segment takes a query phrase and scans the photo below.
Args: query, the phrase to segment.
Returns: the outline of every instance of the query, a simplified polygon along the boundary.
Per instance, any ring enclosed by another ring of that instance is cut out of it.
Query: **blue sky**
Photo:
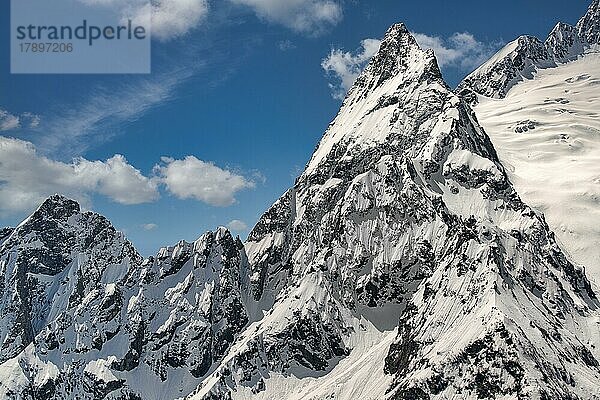
[[[447,83],[454,87],[470,70],[507,42],[524,33],[544,38],[558,20],[574,24],[588,6],[588,0],[571,1],[541,0],[490,2],[407,1],[263,0],[159,0],[157,11],[168,2],[185,8],[183,14],[164,14],[152,43],[152,75],[11,75],[9,55],[9,1],[1,1],[0,20],[0,140],[0,225],[14,225],[31,212],[41,198],[58,191],[81,200],[84,205],[107,216],[117,228],[123,230],[145,256],[152,254],[161,246],[194,239],[207,230],[229,224],[243,239],[261,214],[292,184],[309,158],[320,137],[340,106],[340,95],[377,45],[364,39],[379,39],[394,22],[405,22],[423,45],[435,47]]]

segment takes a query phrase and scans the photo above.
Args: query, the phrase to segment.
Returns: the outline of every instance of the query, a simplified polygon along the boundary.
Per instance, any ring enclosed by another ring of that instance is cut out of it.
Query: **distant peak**
[[[576,27],[566,23],[558,22],[548,36],[545,42],[545,45],[549,52],[556,60],[560,62],[575,58],[580,54],[583,53],[583,47]]]
[[[384,37],[384,39],[386,39],[390,37],[396,37],[399,35],[406,34],[410,34],[406,26],[403,22],[399,22],[394,24],[389,28]]]
[[[79,204],[74,200],[63,195],[56,193],[47,198],[42,204],[42,205],[46,204],[53,205],[66,204],[77,205],[79,208]]]
[[[593,0],[588,9],[585,15],[581,18],[577,24],[577,27],[579,35],[583,40],[589,44],[600,44],[600,0]]]
[[[517,38],[518,43],[522,45],[534,43],[532,44],[542,44],[541,40],[538,38],[534,36],[530,35],[522,35]]]
[[[66,219],[72,215],[80,212],[80,206],[78,202],[59,194],[54,194],[46,199],[40,206],[34,214],[44,217],[48,217],[58,219]]]
[[[233,237],[230,232],[229,229],[223,226],[219,226],[214,233],[216,241],[217,240],[218,241],[224,238],[229,238],[229,237],[233,238]]]

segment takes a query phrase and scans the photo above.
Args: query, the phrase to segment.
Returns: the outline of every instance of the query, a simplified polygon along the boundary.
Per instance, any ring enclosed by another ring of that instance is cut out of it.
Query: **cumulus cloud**
[[[155,166],[155,172],[171,194],[182,199],[195,199],[214,206],[222,207],[231,205],[236,202],[235,196],[239,191],[255,187],[254,181],[230,171],[218,167],[212,163],[200,160],[193,156],[188,156],[181,160],[163,157],[163,164]]]
[[[38,115],[28,112],[23,113],[19,115],[15,115],[5,110],[0,109],[0,131],[6,131],[16,129],[23,127],[32,128],[37,128],[40,122],[40,118]]]
[[[479,41],[471,34],[466,32],[461,33],[457,32],[446,38],[418,33],[413,34],[419,45],[424,49],[433,49],[439,64],[441,68],[447,67],[456,68],[463,71],[468,71],[486,61],[497,49],[502,43],[486,43]],[[334,98],[342,100],[347,92],[373,55],[377,52],[381,41],[377,39],[365,39],[361,41],[361,46],[354,52],[347,52],[341,49],[333,48],[327,57],[322,60],[321,65],[328,75],[334,79],[334,83],[329,83]]]
[[[148,223],[141,225],[142,229],[146,230],[144,231],[149,231],[154,230],[158,228],[158,225],[154,223]]]
[[[332,90],[332,94],[334,98],[342,100],[347,92],[363,69],[374,54],[378,51],[381,41],[377,39],[363,39],[360,46],[355,52],[345,52],[340,49],[332,49],[329,54],[321,63],[322,68],[337,81],[334,83],[330,83],[329,86]]]
[[[104,161],[90,161],[80,157],[68,163],[52,160],[37,153],[35,147],[29,142],[0,136],[0,213],[5,214],[31,210],[48,196],[58,192],[75,198],[88,205],[91,194],[101,194],[118,203],[125,204],[136,204],[153,201],[159,197],[156,181],[144,176],[121,155],[116,155]]]
[[[152,202],[160,197],[159,189],[164,186],[168,192],[180,199],[195,199],[214,206],[224,207],[236,203],[235,195],[242,190],[255,188],[254,180],[218,167],[212,163],[200,160],[193,156],[188,156],[181,160],[165,157],[153,169],[154,175],[146,176],[128,162],[124,156],[118,154],[104,161],[91,161],[81,157],[76,158],[69,162],[56,161],[38,153],[33,144],[22,140],[0,136],[0,215],[5,215],[32,210],[51,194],[60,193],[76,199],[88,208],[91,204],[91,198],[95,195],[104,196],[120,204],[129,205]],[[141,226],[146,230],[156,229],[157,225],[149,223]],[[239,221],[232,221],[235,230],[243,230]]]
[[[445,39],[438,36],[431,36],[420,33],[415,33],[414,36],[421,47],[425,49],[433,48],[440,67],[453,66],[465,70],[469,70],[479,65],[488,59],[498,47],[498,43],[485,43],[477,40],[471,33],[465,32],[460,33],[458,32]]]
[[[227,227],[230,231],[237,232],[245,231],[248,227],[246,223],[240,220],[234,219],[227,224]]]
[[[296,32],[311,35],[318,35],[340,22],[343,16],[342,8],[338,2],[330,0],[229,0],[234,3],[247,6],[253,9],[258,17],[267,21],[279,24],[289,28]]]

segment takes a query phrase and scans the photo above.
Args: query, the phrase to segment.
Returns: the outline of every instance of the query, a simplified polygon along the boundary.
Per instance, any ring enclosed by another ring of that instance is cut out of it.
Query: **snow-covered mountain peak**
[[[577,24],[578,33],[580,37],[590,45],[600,45],[600,0],[593,0],[586,13],[579,21]]]
[[[423,51],[403,24],[391,26],[380,48],[349,93],[304,171],[292,187],[262,216],[244,245],[224,227],[204,234],[193,243],[184,241],[162,248],[156,256],[141,261],[109,223],[96,214],[75,212],[60,199],[51,200],[39,219],[48,222],[44,230],[23,235],[22,224],[0,248],[0,347],[0,396],[25,398],[86,398],[117,400],[330,399],[340,400],[375,399],[503,398],[566,399],[593,398],[600,380],[600,304],[584,272],[568,260],[542,217],[521,200],[472,109],[443,82],[433,51]],[[538,39],[523,36],[497,57],[507,67],[521,66],[544,47]],[[73,235],[57,242],[53,237],[64,231]]]
[[[575,58],[584,52],[584,44],[581,40],[576,27],[572,25],[561,22],[558,22],[548,36],[545,42],[546,48],[556,61],[567,61]]]
[[[65,221],[71,216],[80,212],[80,206],[78,202],[59,194],[54,194],[43,201],[36,211],[31,216],[27,221],[43,219],[52,219]]]
[[[192,399],[246,398],[243,393],[254,393],[263,398],[400,398],[562,398],[589,397],[600,374],[586,358],[598,356],[594,346],[585,347],[584,353],[572,365],[584,374],[571,377],[567,368],[554,361],[582,347],[580,337],[589,337],[579,328],[594,322],[599,304],[584,273],[567,261],[542,217],[525,205],[516,193],[490,141],[469,108],[442,80],[432,53],[421,50],[402,24],[391,28],[385,41],[348,95],[300,178],[260,219],[245,245],[252,273],[251,280],[253,298],[271,311],[254,329],[246,331],[219,368]],[[542,59],[547,55],[543,43],[533,37],[522,37],[501,58],[513,66],[525,63],[525,54]],[[396,335],[383,364],[377,360],[366,370],[360,367],[369,354],[361,347],[375,331],[383,342]],[[383,384],[375,387],[337,385],[335,376],[349,368],[358,381],[382,371]],[[294,376],[323,376],[320,380],[295,384]],[[310,332],[310,346],[298,343],[300,332]],[[388,331],[393,320],[401,321],[395,332]],[[539,373],[548,369],[555,371],[546,376]]]
[[[359,93],[370,91],[390,78],[400,81],[408,82],[409,80],[422,79],[424,72],[428,73],[427,78],[442,80],[441,74],[432,50],[422,50],[414,37],[403,23],[397,23],[390,27],[383,38],[378,51],[372,58],[349,92],[348,97],[353,98],[360,97]]]
[[[444,102],[448,107],[457,106],[459,98],[454,98],[443,79],[433,51],[421,49],[405,25],[400,23],[392,26],[387,32],[378,50],[349,91],[338,114],[323,137],[300,180],[309,176],[319,168],[318,175],[329,169],[333,160],[345,162],[352,158],[352,153],[387,142],[406,147],[422,147],[426,139],[425,135],[418,135],[416,124],[422,111],[430,107],[434,110],[442,109]],[[410,135],[421,136],[419,140],[408,140]],[[328,165],[318,168],[324,163]]]
[[[8,229],[0,241],[0,398],[34,398],[57,399],[75,398],[96,399],[174,399],[191,392],[200,382],[200,378],[217,363],[248,321],[249,275],[242,243],[223,227],[204,234],[192,244],[184,241],[161,249],[156,256],[143,260],[122,233],[115,230],[107,219],[93,212],[81,212],[77,202],[55,194],[46,200],[36,211],[15,229]]]
[[[470,91],[492,98],[503,98],[511,87],[516,83],[522,80],[531,78],[539,65],[548,66],[553,65],[553,59],[542,42],[537,37],[523,35],[508,44],[463,80],[455,90],[463,96]]]
[[[116,280],[124,278],[128,273],[130,264],[137,264],[141,258],[130,242],[103,217],[93,212],[81,212],[79,204],[75,201],[59,195],[53,195],[47,199],[27,218],[6,237],[0,240],[0,349],[0,362],[17,355],[33,342],[38,334],[52,321],[78,305],[89,294]]]

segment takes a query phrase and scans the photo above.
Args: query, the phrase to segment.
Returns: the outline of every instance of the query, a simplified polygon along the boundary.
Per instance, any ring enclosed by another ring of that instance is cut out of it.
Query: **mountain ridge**
[[[558,22],[549,34],[544,42],[533,36],[522,36],[507,45],[460,82],[456,90],[460,95],[468,99],[473,105],[477,100],[474,94],[500,99],[505,98],[510,89],[516,84],[527,79],[531,79],[538,70],[549,68],[574,60],[590,51],[597,52],[600,45],[600,4],[597,0],[593,0],[585,13],[579,20],[576,25]]]

